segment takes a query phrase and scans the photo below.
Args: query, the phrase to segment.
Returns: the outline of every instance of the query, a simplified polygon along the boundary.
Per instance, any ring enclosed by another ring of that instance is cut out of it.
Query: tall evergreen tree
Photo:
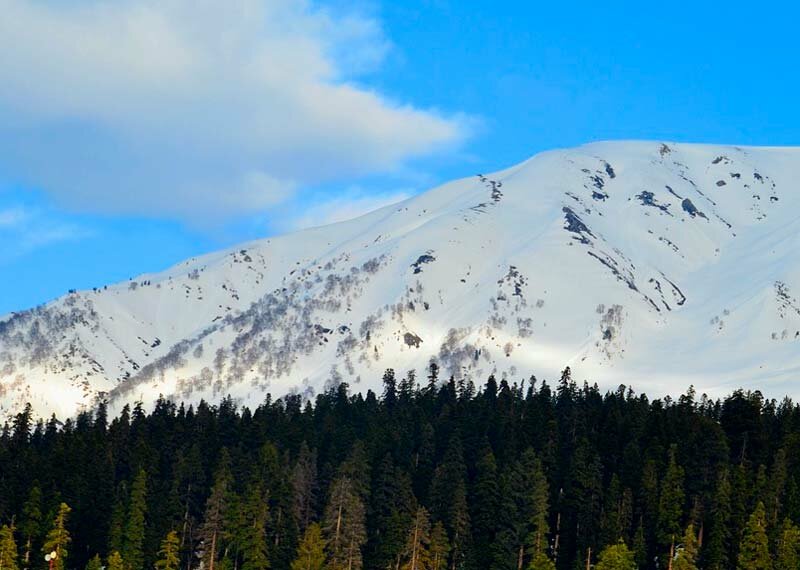
[[[31,561],[31,556],[35,546],[35,542],[38,541],[42,532],[42,494],[38,483],[34,483],[23,506],[19,528],[23,541],[23,548],[22,565],[24,569],[30,568]]]
[[[750,517],[740,546],[737,566],[738,570],[772,570],[772,565],[766,528],[766,516],[764,504],[759,502]]]
[[[180,540],[176,531],[171,530],[166,536],[162,542],[158,554],[158,558],[155,563],[155,567],[159,570],[180,570]]]
[[[103,570],[104,566],[101,559],[99,555],[95,554],[87,563],[84,570]]]
[[[470,550],[470,520],[465,478],[466,471],[460,438],[455,434],[450,440],[441,464],[436,468],[430,491],[431,510],[436,520],[443,521],[449,533],[449,542],[451,549],[450,570],[461,570],[467,566]]]
[[[446,570],[450,551],[450,546],[444,525],[438,520],[433,526],[431,533],[430,549],[431,561],[431,570]]]
[[[332,483],[330,495],[323,518],[323,529],[328,551],[328,570],[361,570],[363,564],[362,549],[366,541],[367,536],[365,524],[365,508],[357,486],[347,475],[342,475]]]
[[[470,514],[472,525],[476,562],[480,568],[489,568],[492,551],[491,545],[495,542],[495,530],[498,517],[500,498],[498,486],[498,475],[495,457],[487,440],[482,447],[476,466],[476,474],[473,492],[474,496],[471,501],[473,507]]]
[[[217,561],[221,543],[223,539],[225,530],[225,520],[226,510],[230,499],[229,492],[232,476],[230,470],[230,458],[227,450],[223,449],[220,455],[219,464],[217,468],[211,493],[207,500],[203,525],[201,527],[199,533],[202,544],[202,558],[205,568],[213,570]]]
[[[60,503],[50,531],[48,532],[43,545],[43,552],[48,555],[55,553],[55,558],[52,564],[52,570],[64,570],[68,553],[67,548],[71,541],[71,537],[67,527],[68,518],[71,511],[70,507],[65,503]]]
[[[716,488],[710,514],[709,529],[709,536],[705,548],[706,552],[705,559],[708,570],[724,570],[730,567],[730,551],[732,535],[730,526],[731,512],[731,488],[728,468],[720,470],[717,480]]]
[[[124,561],[122,557],[118,551],[113,551],[108,557],[107,561],[106,570],[125,570],[126,566]]]
[[[695,533],[694,527],[691,523],[687,528],[683,536],[683,540],[676,553],[672,565],[672,570],[698,570],[697,559],[699,547],[697,537]]]
[[[660,488],[658,515],[658,539],[663,551],[672,548],[680,535],[685,496],[684,489],[684,469],[676,462],[677,445],[671,445],[668,455],[668,464]]]
[[[247,495],[243,510],[244,527],[241,541],[242,559],[242,570],[265,570],[271,567],[266,546],[266,526],[269,513],[268,504],[258,485],[254,485]]]
[[[317,456],[315,451],[311,451],[305,441],[303,440],[298,457],[292,472],[293,503],[294,513],[300,532],[304,531],[314,518],[316,509],[317,491]]]
[[[18,554],[17,547],[14,536],[14,526],[4,525],[0,529],[0,570],[18,570]]]
[[[125,561],[128,570],[143,570],[144,563],[145,518],[147,510],[147,476],[144,469],[139,469],[132,483],[129,504],[128,502],[127,517],[122,546],[121,556]]]
[[[636,570],[636,565],[633,552],[626,546],[624,542],[619,542],[618,544],[608,546],[602,550],[598,558],[598,563],[594,566],[594,570]]]
[[[548,541],[550,530],[548,521],[549,505],[549,485],[540,459],[536,458],[531,465],[530,494],[531,499],[530,510],[530,531],[526,540],[528,552],[534,556],[548,551]],[[523,463],[527,468],[528,460]]]
[[[321,526],[317,523],[310,523],[306,528],[297,550],[296,557],[291,565],[291,570],[324,570],[326,557],[325,554],[325,542],[322,536]]]
[[[557,570],[554,561],[543,552],[534,555],[531,560],[527,567],[526,566],[527,570]]]
[[[800,529],[788,519],[785,519],[778,540],[776,557],[774,570],[796,570],[800,569]]]
[[[424,508],[420,507],[415,514],[408,536],[404,554],[405,559],[402,565],[400,566],[401,570],[432,570],[433,563],[430,550],[431,542],[431,531],[429,514]]]

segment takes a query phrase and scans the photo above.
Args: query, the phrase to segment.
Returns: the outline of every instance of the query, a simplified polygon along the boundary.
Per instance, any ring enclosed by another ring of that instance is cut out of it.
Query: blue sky
[[[45,0],[0,0],[0,96],[0,313],[34,306],[74,288],[87,288],[162,269],[185,258],[243,241],[347,217],[419,192],[448,179],[506,167],[542,150],[608,139],[656,139],[748,145],[797,145],[800,131],[798,54],[795,29],[800,10],[794,2],[656,3],[424,1],[389,2],[269,0],[232,0],[228,3],[180,0],[168,3],[143,0],[50,2]]]

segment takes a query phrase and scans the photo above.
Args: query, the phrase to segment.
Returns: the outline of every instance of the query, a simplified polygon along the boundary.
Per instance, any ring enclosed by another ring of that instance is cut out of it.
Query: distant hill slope
[[[183,401],[216,400],[227,394],[248,404],[296,390],[313,394],[332,382],[347,381],[357,390],[378,387],[384,368],[422,371],[435,359],[445,375],[469,375],[481,380],[490,373],[519,381],[533,374],[553,380],[567,364],[577,377],[610,386],[625,382],[653,394],[680,393],[693,383],[699,391],[721,392],[743,384],[776,397],[800,393],[800,148],[750,148],[646,142],[611,142],[543,153],[509,170],[462,179],[351,221],[259,241],[184,262],[164,272],[96,290],[72,293],[44,306],[0,318],[0,416],[30,401],[38,414],[70,415],[104,396],[113,403],[154,400],[160,393]]]

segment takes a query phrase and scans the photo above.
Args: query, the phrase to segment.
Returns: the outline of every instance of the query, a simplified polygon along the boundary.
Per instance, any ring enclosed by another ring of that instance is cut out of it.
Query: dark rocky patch
[[[414,269],[413,273],[418,274],[422,272],[422,265],[433,262],[436,258],[432,255],[427,253],[418,257],[418,259],[410,266]]]
[[[564,229],[569,232],[576,234],[578,237],[573,238],[584,244],[590,244],[589,240],[586,235],[596,239],[596,237],[580,218],[571,208],[564,206],[562,209],[565,215],[566,225]]]
[[[702,212],[696,208],[689,198],[685,198],[682,202],[682,209],[686,212],[692,217],[701,217],[707,219],[707,216]]]
[[[419,336],[413,333],[408,332],[404,334],[404,341],[406,345],[410,347],[419,348],[423,341]]]
[[[668,209],[668,205],[659,203],[655,198],[653,193],[646,190],[635,196],[636,198],[640,200],[642,205],[657,208],[663,212],[671,215]]]

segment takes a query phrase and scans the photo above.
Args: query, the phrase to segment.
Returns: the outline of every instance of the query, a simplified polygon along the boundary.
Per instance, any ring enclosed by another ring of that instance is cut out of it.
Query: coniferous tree
[[[526,542],[528,552],[534,556],[538,554],[546,553],[548,549],[548,537],[550,532],[548,520],[549,506],[549,485],[540,459],[536,458],[531,467],[530,493],[531,497],[530,530]]]
[[[431,533],[430,549],[431,563],[431,570],[446,570],[450,551],[450,546],[444,525],[438,520],[433,526]]]
[[[750,517],[741,542],[737,566],[738,570],[772,570],[772,565],[766,528],[766,516],[764,504],[759,502]]]
[[[291,570],[323,570],[325,567],[325,542],[322,536],[321,526],[317,523],[310,523],[306,528],[297,550],[296,557],[291,564]]]
[[[774,570],[796,570],[800,569],[800,529],[788,519],[785,519],[778,540],[776,557]]]
[[[216,472],[211,493],[206,503],[204,521],[199,533],[202,544],[202,560],[207,570],[214,570],[220,548],[224,535],[226,510],[230,499],[229,494],[229,487],[231,482],[230,459],[227,450],[223,449]]]
[[[636,570],[636,566],[634,554],[622,541],[617,544],[609,546],[603,549],[599,555],[597,564],[594,566],[594,570]]]
[[[244,527],[240,545],[242,553],[242,570],[267,570],[270,566],[266,545],[266,525],[269,514],[268,504],[259,486],[255,485],[251,489],[247,496],[243,509]]]
[[[114,504],[112,509],[108,534],[108,548],[111,552],[115,551],[119,552],[123,550],[125,538],[125,528],[128,523],[127,514],[127,504],[129,500],[129,494],[127,484],[123,481],[118,485],[116,490]]]
[[[96,555],[91,558],[87,563],[84,570],[103,570],[103,564],[100,556],[96,554]]]
[[[158,558],[154,566],[159,570],[180,570],[180,540],[176,531],[172,530],[166,536],[162,542],[158,554]]]
[[[430,550],[431,542],[431,531],[429,514],[425,509],[420,507],[416,512],[409,532],[404,554],[406,559],[401,566],[401,570],[432,570],[432,559]]]
[[[449,570],[460,570],[466,567],[468,559],[470,546],[470,520],[466,489],[465,476],[466,469],[463,456],[460,438],[456,435],[451,438],[441,465],[436,468],[430,491],[431,510],[435,518],[444,523],[449,533],[449,542],[451,549]]]
[[[534,555],[531,560],[527,567],[527,570],[557,570],[554,561],[543,552]]]
[[[401,559],[406,542],[408,531],[413,522],[416,505],[410,480],[406,473],[395,466],[391,457],[387,455],[379,465],[371,495],[373,506],[368,517],[368,525],[372,534],[370,547],[369,563],[378,567],[396,567]]]
[[[131,492],[127,512],[127,519],[123,539],[121,555],[125,562],[128,570],[142,570],[144,565],[144,554],[143,550],[145,535],[145,517],[147,509],[146,496],[147,490],[146,486],[147,476],[144,470],[140,468],[131,486]]]
[[[4,525],[0,529],[0,570],[18,570],[18,554],[17,547],[14,536],[14,526]]]
[[[647,545],[645,540],[643,524],[640,522],[634,535],[632,547],[637,566],[644,567],[647,561]]]
[[[30,566],[32,553],[35,547],[35,543],[40,537],[42,530],[42,492],[37,482],[31,488],[27,500],[23,506],[19,528],[23,541],[23,547],[22,566],[26,569]]]
[[[68,552],[67,548],[71,541],[71,537],[67,527],[68,518],[71,511],[70,507],[65,503],[60,503],[50,531],[48,532],[43,545],[43,552],[48,555],[55,553],[55,558],[52,564],[52,570],[64,570]]]
[[[731,490],[729,474],[726,467],[719,473],[710,515],[710,522],[709,537],[706,546],[706,562],[708,570],[723,570],[730,567],[729,560],[732,534],[730,526],[731,512]]]
[[[697,559],[699,547],[697,537],[695,534],[694,526],[690,524],[684,533],[682,543],[675,554],[672,566],[672,570],[698,570]]]
[[[677,462],[676,454],[677,446],[672,444],[669,451],[667,467],[660,488],[658,515],[658,540],[663,552],[668,549],[672,555],[672,550],[676,541],[680,535],[685,494],[684,493],[684,470]]]
[[[292,472],[293,503],[294,513],[300,532],[304,531],[314,518],[316,508],[317,490],[317,456],[315,451],[311,451],[305,441],[303,440],[298,457]]]
[[[364,505],[357,486],[348,475],[342,475],[332,483],[330,495],[323,519],[323,531],[328,551],[328,570],[361,570],[363,562],[362,550],[367,537],[365,522],[365,512]]]
[[[118,551],[113,551],[108,557],[107,561],[106,570],[125,570],[126,566],[124,561],[122,557]]]
[[[491,546],[495,541],[494,529],[498,519],[499,499],[498,478],[496,461],[490,446],[485,442],[476,466],[476,473],[474,489],[474,497],[471,502],[473,506],[470,516],[473,532],[476,562],[480,568],[488,568],[491,558],[492,550]]]

